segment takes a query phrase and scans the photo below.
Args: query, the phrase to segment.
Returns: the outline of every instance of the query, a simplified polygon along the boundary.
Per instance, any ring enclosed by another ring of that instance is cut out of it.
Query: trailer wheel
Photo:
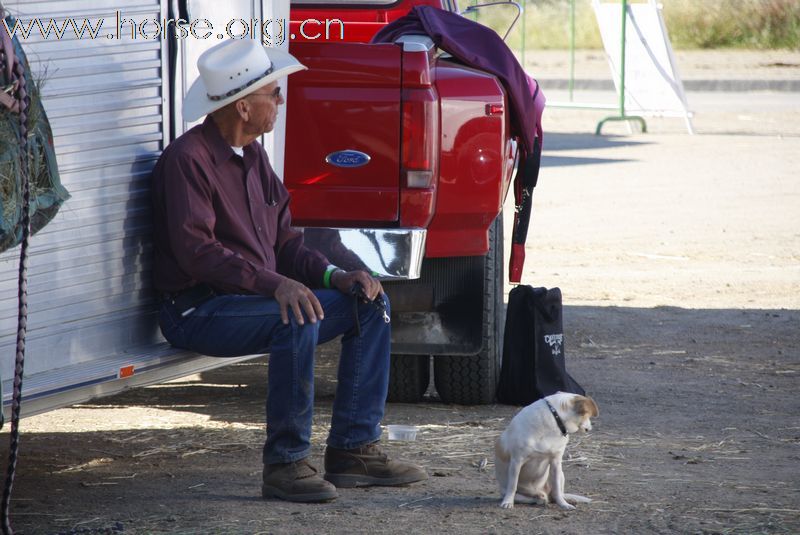
[[[387,401],[403,403],[416,403],[420,401],[427,390],[430,380],[430,355],[396,355],[392,354],[390,364],[389,387]]]
[[[478,404],[488,404],[494,402],[502,354],[502,342],[504,322],[503,281],[503,220],[501,212],[494,222],[489,232],[489,251],[486,257],[484,272],[483,307],[483,344],[479,354],[467,356],[435,356],[434,361],[434,380],[437,392],[444,403],[471,405]]]

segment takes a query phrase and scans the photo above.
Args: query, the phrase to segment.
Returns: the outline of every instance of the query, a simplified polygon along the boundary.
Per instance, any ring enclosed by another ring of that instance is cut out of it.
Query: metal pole
[[[598,123],[595,134],[600,135],[602,127],[607,121],[628,121],[633,120],[639,122],[643,132],[647,132],[646,124],[643,118],[639,116],[629,116],[625,115],[625,73],[626,51],[626,30],[627,12],[628,0],[621,0],[621,11],[622,15],[621,24],[621,43],[620,66],[619,101],[619,115],[615,117],[613,116],[605,118]]]
[[[569,94],[569,101],[573,102],[574,80],[575,54],[575,0],[571,0],[570,5],[570,71],[568,88]]]
[[[619,112],[621,117],[625,115],[625,79],[626,57],[626,37],[627,15],[627,0],[622,0],[621,37],[620,71],[620,84],[619,107]]]

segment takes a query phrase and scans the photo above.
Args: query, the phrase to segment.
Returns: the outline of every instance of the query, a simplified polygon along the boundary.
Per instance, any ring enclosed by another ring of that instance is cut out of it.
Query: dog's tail
[[[580,495],[572,494],[566,494],[565,492],[564,497],[566,501],[574,503],[591,503],[592,501],[591,499]]]

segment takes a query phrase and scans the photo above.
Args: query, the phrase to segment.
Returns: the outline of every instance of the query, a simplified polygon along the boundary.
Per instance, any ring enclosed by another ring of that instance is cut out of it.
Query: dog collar
[[[558,426],[562,434],[562,435],[566,437],[568,433],[562,420],[554,407],[550,404],[548,400],[544,399],[544,400],[555,419]]]

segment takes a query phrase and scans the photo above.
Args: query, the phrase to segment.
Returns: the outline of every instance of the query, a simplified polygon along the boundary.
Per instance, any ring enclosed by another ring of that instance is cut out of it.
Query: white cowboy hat
[[[197,62],[199,77],[190,87],[183,101],[183,117],[185,121],[191,122],[253,92],[258,89],[278,79],[307,68],[291,55],[276,48],[268,48],[261,45],[258,40],[244,39],[240,40],[228,40],[209,49],[202,53]]]

